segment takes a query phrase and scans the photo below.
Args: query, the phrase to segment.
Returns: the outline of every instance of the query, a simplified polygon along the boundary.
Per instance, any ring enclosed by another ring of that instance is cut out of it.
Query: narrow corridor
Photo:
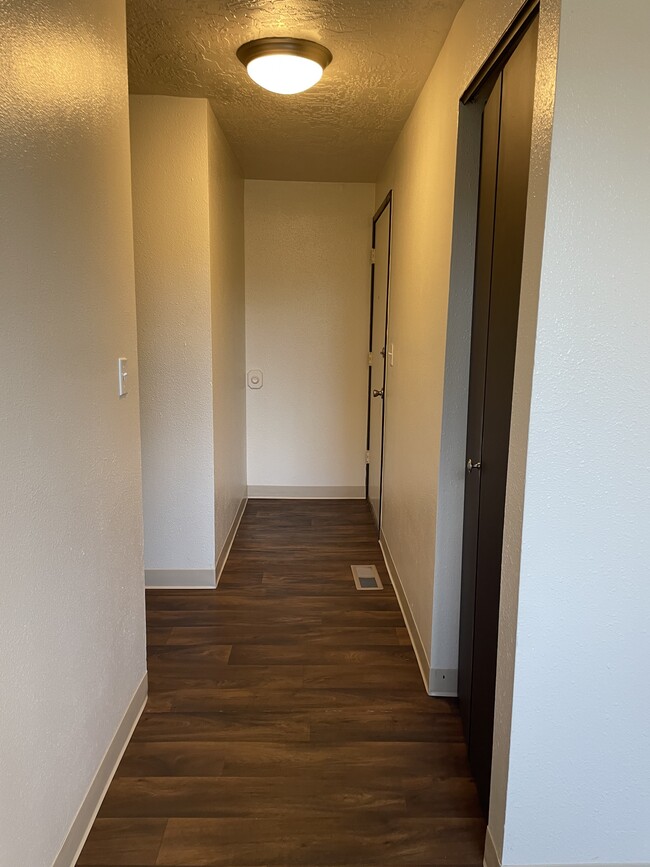
[[[467,762],[456,702],[427,697],[397,601],[385,569],[368,506],[364,501],[251,500],[217,591],[150,591],[147,595],[149,702],[109,790],[78,863],[103,867],[161,865],[179,867],[257,865],[481,865],[485,828]],[[350,564],[375,563],[385,584],[382,592],[355,591]]]

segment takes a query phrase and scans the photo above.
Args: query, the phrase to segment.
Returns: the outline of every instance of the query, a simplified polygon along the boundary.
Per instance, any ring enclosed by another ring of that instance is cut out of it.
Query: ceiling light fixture
[[[254,40],[244,44],[236,52],[238,58],[246,68],[251,79],[267,90],[282,94],[295,94],[309,89],[319,81],[325,69],[332,60],[332,54],[326,47],[318,43],[303,39],[280,37],[271,37]]]

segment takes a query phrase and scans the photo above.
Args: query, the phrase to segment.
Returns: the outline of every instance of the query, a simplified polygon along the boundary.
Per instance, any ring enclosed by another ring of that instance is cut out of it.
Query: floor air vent
[[[355,585],[357,590],[383,590],[383,585],[377,571],[376,567],[372,565],[352,565],[351,568],[353,574]]]

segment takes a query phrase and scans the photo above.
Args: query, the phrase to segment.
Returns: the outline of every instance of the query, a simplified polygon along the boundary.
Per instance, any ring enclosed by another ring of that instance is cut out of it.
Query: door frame
[[[391,272],[392,232],[393,210],[393,192],[391,188],[373,216],[372,225],[372,251],[375,251],[377,223],[387,208],[389,221],[388,230],[387,277],[386,298],[386,310],[384,332],[384,347],[387,347],[389,324]],[[381,439],[380,470],[380,482],[378,528],[380,534],[383,508],[383,483],[385,440],[386,406],[386,360],[384,356],[384,373],[382,385],[384,396],[382,400]],[[374,255],[372,255],[371,266],[369,331],[368,343],[369,363],[371,358],[372,348],[374,307],[375,273],[375,266]],[[368,363],[367,411],[366,454],[370,451],[371,408],[372,394],[372,364]],[[367,501],[369,492],[369,464],[366,460],[365,481],[365,496]]]
[[[480,155],[480,104],[471,100],[463,102],[459,91],[450,260],[448,276],[448,305],[445,335],[442,422],[438,468],[437,509],[432,537],[435,541],[434,565],[437,589],[432,607],[432,631],[441,638],[434,647],[430,686],[433,695],[457,696],[457,651],[464,496],[470,343]],[[528,447],[527,430],[530,412],[530,400],[548,196],[560,14],[557,3],[541,5],[532,144],[533,157],[530,167],[514,395],[512,412],[504,544],[509,552],[502,565],[502,602],[499,613],[499,638],[494,743],[490,811],[492,815],[491,829],[503,827],[507,784],[509,719],[513,694],[524,484]],[[501,41],[497,33],[489,44],[495,50]],[[429,234],[429,243],[435,243],[435,235]],[[453,665],[448,670],[437,665]],[[495,853],[490,845],[486,854]]]
[[[461,96],[460,102],[463,106],[475,102],[485,104],[493,83],[505,66],[535,16],[539,14],[540,8],[540,0],[528,0],[521,8],[503,35],[494,49],[485,61]]]

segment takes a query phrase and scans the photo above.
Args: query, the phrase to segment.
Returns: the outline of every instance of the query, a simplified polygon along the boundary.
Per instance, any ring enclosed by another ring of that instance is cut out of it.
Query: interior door
[[[481,159],[468,414],[459,661],[459,698],[471,765],[485,813],[488,809],[492,753],[503,530],[510,426],[527,197],[538,26],[534,18],[493,85],[483,111]]]
[[[373,252],[370,343],[370,359],[367,458],[367,495],[378,529],[381,524],[381,512],[384,422],[384,392],[386,384],[386,346],[388,322],[392,196],[390,192],[373,218]]]

